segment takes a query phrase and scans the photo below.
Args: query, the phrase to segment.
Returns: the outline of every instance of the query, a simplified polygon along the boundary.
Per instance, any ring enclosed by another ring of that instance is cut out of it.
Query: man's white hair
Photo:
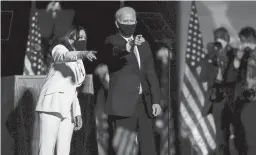
[[[116,11],[115,18],[116,20],[120,19],[121,16],[126,13],[131,13],[135,15],[136,17],[136,12],[133,8],[129,7],[123,7],[121,8]]]

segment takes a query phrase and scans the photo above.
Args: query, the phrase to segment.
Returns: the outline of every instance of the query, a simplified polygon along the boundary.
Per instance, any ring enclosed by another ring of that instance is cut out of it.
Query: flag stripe
[[[201,134],[201,136],[206,144],[208,148],[209,146],[210,148],[210,145],[209,140],[211,143],[212,137],[209,132],[206,131],[208,130],[204,128],[207,128],[205,124],[205,122],[201,121],[202,115],[201,117],[201,113],[197,106],[196,106],[194,101],[193,98],[189,98],[187,99],[183,99],[183,101],[185,105],[186,109],[190,115],[191,119],[196,123],[194,123],[197,128],[199,132],[200,133],[204,133],[205,131],[205,134]]]
[[[200,148],[200,152],[201,150],[203,154],[207,154],[208,153],[206,144],[205,143],[202,137],[195,124],[187,110],[184,104],[182,103],[184,102],[181,102],[180,109],[180,111],[182,118],[186,125],[186,127],[188,127],[191,134],[188,135],[192,135],[194,140],[198,143],[194,144],[196,145]]]
[[[34,71],[33,73],[31,63],[29,60],[27,56],[28,55],[25,55],[24,66],[24,72],[23,70],[25,76],[26,75],[34,75]]]
[[[193,100],[194,100],[196,105],[198,106],[199,110],[200,111],[197,111],[198,116],[199,115],[198,117],[203,117],[201,113],[201,109],[203,108],[202,104],[199,104],[199,100],[197,95],[196,95],[194,90],[192,89],[195,88],[192,84],[188,82],[186,82],[186,80],[191,79],[193,79],[193,75],[192,74],[189,78],[186,76],[184,76],[184,81],[185,81],[184,83],[186,84],[183,85],[185,90],[184,89],[184,94],[185,92],[191,95],[189,97]],[[214,120],[208,120],[206,117],[205,122],[207,125],[212,138],[214,137],[215,133],[213,127],[210,125],[215,122],[209,122]],[[189,101],[190,101],[190,99],[186,99]],[[204,96],[201,97],[204,98]],[[189,70],[188,68],[187,70]],[[186,90],[188,91],[185,91]]]
[[[192,110],[194,111],[190,113],[190,114],[194,112],[197,112],[196,118],[195,118],[192,120],[196,119],[196,122],[198,123],[195,123],[197,127],[200,132],[201,133],[205,133],[203,134],[202,135],[202,136],[207,143],[207,146],[211,148],[212,149],[216,148],[215,147],[214,136],[209,131],[209,126],[207,126],[206,121],[206,119],[202,116],[200,111],[197,110],[199,110],[198,107],[196,107],[193,99],[191,98],[190,100],[184,100],[185,105],[190,105]],[[189,109],[188,107],[187,109]],[[192,115],[191,117],[193,117]],[[189,104],[188,102],[189,101]]]
[[[184,85],[183,84],[182,90],[183,88],[183,87],[186,87],[188,88],[185,88],[184,89],[187,89],[189,90],[183,93],[187,93],[186,96],[186,98],[190,96],[188,96],[189,94],[195,98],[192,99],[194,99],[196,104],[199,108],[200,109],[204,108],[203,107],[200,103],[199,99],[194,90],[193,89],[194,85],[192,85],[189,81],[187,76],[184,76]]]
[[[97,142],[98,146],[98,149],[99,155],[107,155],[107,153],[100,141]]]
[[[197,80],[194,76],[194,75],[191,71],[189,67],[189,66],[186,65],[185,70],[185,75],[193,87],[192,87],[197,95],[198,98],[200,102],[201,106],[204,106],[205,99],[204,95],[205,97],[205,93],[202,92],[203,89],[204,91],[204,89],[201,83],[199,85],[199,81],[197,81]]]
[[[191,6],[190,18],[188,26],[188,33],[186,53],[186,61],[185,70],[182,88],[181,99],[181,113],[184,122],[186,122],[187,126],[191,131],[190,139],[192,144],[197,143],[194,145],[194,149],[204,155],[207,155],[211,149],[215,149],[216,145],[215,142],[214,121],[209,117],[203,117],[201,111],[204,105],[206,93],[207,90],[204,89],[202,81],[200,81],[200,71],[204,66],[200,65],[201,60],[205,58],[205,56],[202,37],[200,29],[199,21],[196,8],[195,1],[192,1]]]
[[[215,139],[216,132],[214,131],[214,127],[216,127],[212,124],[214,124],[214,120],[210,118],[214,118],[209,116],[211,115],[209,115],[205,117],[201,117],[204,118],[205,122],[211,136],[213,141],[211,141],[211,145],[210,146],[212,150],[214,150],[216,146]]]

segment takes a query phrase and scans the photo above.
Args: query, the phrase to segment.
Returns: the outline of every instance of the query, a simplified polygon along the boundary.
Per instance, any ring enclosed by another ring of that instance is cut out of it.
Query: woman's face
[[[86,40],[87,39],[86,32],[84,30],[80,30],[78,36],[78,40]]]

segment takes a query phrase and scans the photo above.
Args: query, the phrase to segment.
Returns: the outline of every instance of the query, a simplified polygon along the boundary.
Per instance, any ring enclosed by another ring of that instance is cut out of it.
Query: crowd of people
[[[240,40],[240,45],[237,49],[230,45],[230,36],[228,30],[223,27],[219,27],[214,32],[214,42],[208,43],[207,48],[208,53],[206,57],[201,63],[204,63],[200,77],[203,82],[208,82],[208,88],[209,88],[202,113],[205,117],[208,113],[212,113],[214,118],[216,129],[216,138],[217,148],[215,154],[220,155],[231,155],[229,147],[230,137],[234,139],[234,143],[239,155],[251,155],[255,154],[255,136],[253,119],[256,113],[250,109],[255,109],[256,97],[256,46],[256,30],[251,27],[242,27],[238,35]]]

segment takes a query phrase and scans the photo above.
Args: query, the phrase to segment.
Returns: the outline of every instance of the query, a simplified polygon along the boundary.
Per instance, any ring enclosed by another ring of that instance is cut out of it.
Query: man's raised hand
[[[138,35],[135,37],[134,44],[136,45],[140,45],[145,42],[145,40],[142,35]]]

